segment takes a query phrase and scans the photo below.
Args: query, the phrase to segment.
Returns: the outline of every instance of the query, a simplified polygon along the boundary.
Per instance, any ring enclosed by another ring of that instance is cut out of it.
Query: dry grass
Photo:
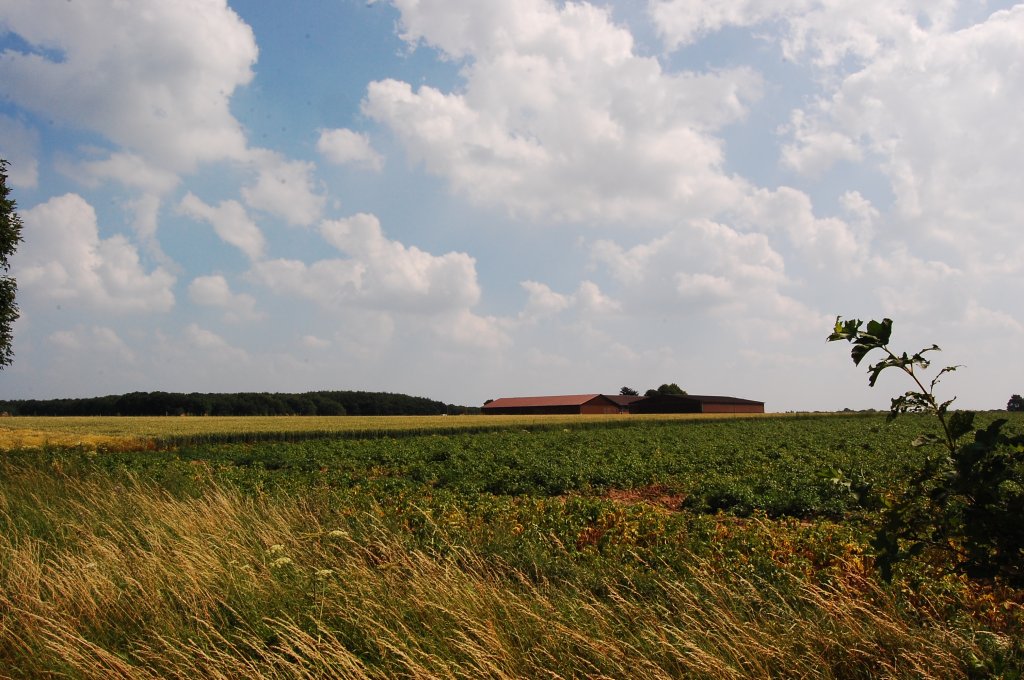
[[[0,669],[10,677],[137,678],[518,678],[522,677],[759,678],[796,677],[962,677],[965,657],[984,655],[973,635],[950,626],[929,611],[912,610],[856,568],[826,587],[794,576],[773,585],[744,575],[743,571],[695,559],[687,578],[657,581],[655,595],[611,587],[599,596],[577,584],[532,578],[456,544],[432,555],[410,546],[407,535],[386,528],[373,511],[341,511],[213,488],[197,499],[179,499],[141,483],[71,479],[43,469],[5,469],[0,477]]]
[[[23,426],[19,423],[14,427],[0,427],[0,451],[8,451],[20,449],[39,449],[47,447],[76,448],[84,448],[94,450],[137,450],[148,448],[152,444],[146,439],[124,434],[118,435],[96,433],[87,431],[54,429],[37,429]]]

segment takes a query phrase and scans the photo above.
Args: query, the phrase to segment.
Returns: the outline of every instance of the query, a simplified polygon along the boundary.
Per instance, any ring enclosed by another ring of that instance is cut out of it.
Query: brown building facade
[[[719,413],[742,414],[763,414],[765,411],[763,402],[724,396],[692,395],[656,395],[633,402],[629,407],[630,413]]]
[[[641,396],[631,395],[604,395],[619,406],[619,413],[630,413],[630,405],[645,398]]]

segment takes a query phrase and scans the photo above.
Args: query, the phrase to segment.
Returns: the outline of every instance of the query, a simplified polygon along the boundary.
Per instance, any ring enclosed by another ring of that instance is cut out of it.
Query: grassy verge
[[[424,488],[387,496],[353,489],[310,488],[308,493],[246,493],[222,481],[200,477],[186,495],[137,478],[133,472],[67,470],[56,456],[7,460],[0,470],[0,668],[13,677],[136,678],[281,677],[535,677],[766,678],[789,677],[1018,677],[1022,667],[1020,594],[933,573],[906,573],[894,585],[881,585],[873,575],[863,535],[855,526],[825,521],[699,515],[608,498],[448,495]]]

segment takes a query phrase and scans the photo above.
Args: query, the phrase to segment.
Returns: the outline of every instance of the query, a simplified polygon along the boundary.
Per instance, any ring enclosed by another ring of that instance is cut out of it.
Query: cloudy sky
[[[1024,242],[1021,238],[1024,212],[1024,4],[979,0],[614,0],[593,3],[538,0],[302,0],[0,0],[0,149],[24,224],[25,240],[14,259],[22,316],[15,328],[15,364],[0,373],[0,398],[90,396],[131,391],[290,391],[356,389],[399,391],[466,405],[501,396],[603,392],[675,382],[691,392],[763,399],[769,411],[879,407],[908,384],[885,379],[872,391],[844,348],[823,342],[836,316],[893,317],[897,349],[939,343],[943,362],[965,365],[941,386],[967,408],[1000,408],[1024,387]]]

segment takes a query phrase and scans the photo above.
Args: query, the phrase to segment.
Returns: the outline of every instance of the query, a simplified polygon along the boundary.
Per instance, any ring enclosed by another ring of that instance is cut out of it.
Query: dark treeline
[[[34,416],[147,416],[179,415],[248,416],[293,415],[428,415],[459,414],[479,411],[472,408],[450,405],[426,398],[393,393],[353,391],[320,391],[297,394],[280,393],[193,393],[141,392],[90,398],[0,401],[0,410],[11,415]]]

